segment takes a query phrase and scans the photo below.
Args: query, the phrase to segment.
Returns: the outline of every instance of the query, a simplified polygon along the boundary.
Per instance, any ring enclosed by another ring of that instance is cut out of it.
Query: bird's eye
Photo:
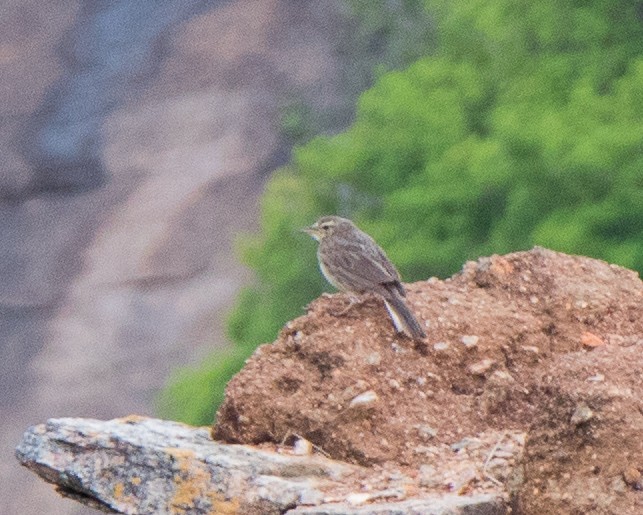
[[[322,224],[321,227],[324,231],[327,231],[329,228],[330,230],[331,224],[327,223],[326,224]]]

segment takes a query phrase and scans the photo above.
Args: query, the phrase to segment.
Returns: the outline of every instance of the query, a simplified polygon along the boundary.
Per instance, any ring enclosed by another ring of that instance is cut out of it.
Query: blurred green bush
[[[274,174],[263,197],[261,235],[243,240],[242,259],[256,271],[256,284],[243,291],[229,321],[230,336],[238,347],[214,358],[197,371],[179,371],[162,404],[163,414],[194,423],[208,423],[229,377],[258,344],[273,340],[283,323],[303,313],[303,306],[326,288],[316,267],[315,244],[297,230],[324,214],[335,213],[352,218],[385,248],[407,281],[452,274],[469,258],[529,248],[536,244],[566,252],[594,256],[643,272],[643,16],[639,0],[610,1],[426,0],[426,5],[437,26],[437,50],[404,70],[385,73],[360,97],[355,121],[348,130],[335,136],[321,136],[296,149],[291,164]]]

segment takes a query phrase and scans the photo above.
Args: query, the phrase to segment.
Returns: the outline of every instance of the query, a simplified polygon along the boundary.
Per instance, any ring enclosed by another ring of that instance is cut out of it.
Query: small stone
[[[461,337],[461,342],[468,348],[473,348],[477,346],[479,339],[479,337],[475,335],[466,335]]]
[[[371,352],[366,358],[366,363],[369,365],[378,366],[381,362],[381,355],[377,352]]]
[[[634,487],[640,483],[641,479],[641,473],[636,467],[630,466],[624,470],[623,474],[623,478],[625,482],[629,485]]]
[[[573,413],[570,420],[571,424],[575,426],[578,426],[587,422],[594,416],[593,412],[585,402],[582,402],[578,404]]]
[[[626,491],[626,485],[624,481],[620,476],[616,476],[611,482],[610,486],[615,492],[622,493]]]
[[[473,364],[468,367],[469,372],[474,375],[483,375],[496,363],[495,360],[489,359],[487,358]]]
[[[601,338],[594,334],[587,331],[582,333],[581,337],[581,341],[582,345],[590,349],[595,348],[604,344],[604,342]]]
[[[351,505],[354,506],[358,505],[363,504],[368,501],[371,497],[371,493],[350,493],[346,498],[346,502]]]
[[[587,381],[590,382],[602,382],[605,380],[605,376],[604,375],[599,373],[599,374],[594,375],[587,378]]]
[[[530,303],[535,305],[536,304],[539,302],[539,298],[536,296],[531,296],[530,299]]]
[[[406,349],[395,342],[392,342],[391,345],[391,349],[395,352],[400,354],[406,352]]]
[[[428,440],[433,438],[437,435],[438,431],[434,428],[427,425],[418,425],[417,428],[419,435],[423,438]]]
[[[389,386],[394,389],[398,391],[401,387],[400,383],[395,379],[390,379],[388,382]]]
[[[538,354],[540,351],[539,347],[535,346],[523,345],[525,346],[521,346],[521,349],[527,352],[532,352],[530,353]]]
[[[358,395],[351,400],[349,404],[349,408],[359,408],[368,407],[376,403],[379,399],[378,395],[372,390],[370,390]]]
[[[454,452],[458,452],[464,449],[471,450],[476,449],[482,447],[483,443],[481,439],[473,437],[466,437],[458,442],[451,444],[451,448]]]
[[[312,455],[313,447],[311,442],[303,438],[298,438],[295,442],[293,446],[293,454],[301,456]]]
[[[433,345],[434,350],[437,351],[444,351],[448,349],[449,348],[449,344],[446,342],[441,341],[443,342],[438,342]]]
[[[417,377],[416,379],[416,383],[420,386],[424,386],[426,384],[427,380],[425,377]]]

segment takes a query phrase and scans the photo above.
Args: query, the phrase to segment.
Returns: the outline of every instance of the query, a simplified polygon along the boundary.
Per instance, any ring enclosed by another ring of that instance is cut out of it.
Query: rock
[[[132,417],[103,422],[89,419],[53,419],[44,424],[30,428],[15,452],[21,463],[61,489],[62,493],[92,505],[123,513],[233,513],[281,513],[298,504],[300,498],[323,499],[322,491],[353,473],[356,468],[320,457],[288,456],[249,447],[212,442],[206,429],[191,427],[177,423],[139,417]]]
[[[469,365],[468,370],[471,374],[476,375],[484,375],[489,369],[495,365],[495,360],[489,359],[484,359],[480,361],[473,364]]]
[[[599,345],[587,352],[578,339],[588,330],[603,341],[629,341],[643,334],[643,284],[635,273],[597,260],[539,249],[492,257],[467,264],[461,273],[443,281],[434,280],[408,285],[408,300],[420,320],[434,320],[426,353],[392,330],[381,303],[370,301],[355,307],[350,317],[333,317],[329,312],[337,297],[321,298],[311,303],[307,313],[282,330],[276,341],[248,360],[245,368],[229,384],[212,432],[215,437],[227,442],[279,443],[288,431],[297,432],[334,458],[369,467],[403,467],[417,471],[422,465],[449,462],[449,467],[481,468],[492,453],[484,473],[466,486],[474,495],[481,484],[509,483],[524,514],[542,513],[555,506],[554,512],[587,512],[589,492],[608,497],[610,480],[624,470],[630,456],[642,453],[640,403],[640,371],[643,367],[643,356],[638,345]],[[523,461],[503,455],[504,440],[494,454],[495,441],[454,451],[448,447],[458,442],[480,440],[482,435],[505,428],[529,432]],[[347,400],[340,403],[329,400],[361,380],[366,387],[354,393],[377,391],[376,409],[367,417],[347,417]],[[274,389],[275,379],[282,376],[285,362],[300,388],[286,396]],[[628,488],[614,503],[622,513],[632,513],[634,489]],[[415,429],[422,424],[437,430],[431,440]],[[296,348],[288,344],[296,330],[306,335]],[[367,357],[377,351],[380,359],[376,367],[369,365]],[[599,373],[606,381],[586,381]],[[579,487],[582,482],[596,484],[591,489]],[[447,351],[442,350],[441,342],[452,342]],[[584,449],[590,445],[595,449],[586,456]],[[570,493],[569,501],[561,501],[563,493]]]
[[[357,409],[365,407],[370,407],[378,401],[378,396],[374,391],[370,390],[358,395],[351,400],[349,404],[349,408]]]
[[[449,348],[449,344],[446,342],[442,342],[436,342],[433,346],[434,350],[439,352],[447,350]]]
[[[571,417],[570,422],[573,426],[578,426],[587,422],[593,418],[594,414],[593,412],[585,402],[580,402],[576,407]]]
[[[498,492],[465,496],[426,493],[410,500],[408,492],[415,491],[420,486],[407,488],[412,480],[403,474],[386,474],[386,484],[374,472],[317,456],[292,456],[250,446],[222,444],[211,440],[206,429],[190,427],[179,423],[133,416],[109,421],[86,419],[52,419],[27,431],[15,453],[21,463],[58,487],[60,493],[98,509],[120,513],[195,514],[223,513],[308,515],[319,514],[355,515],[417,513],[441,515],[466,514],[505,514],[506,505]],[[355,492],[355,487],[370,484],[368,492]]]
[[[481,494],[474,496],[443,495],[420,499],[416,499],[399,502],[388,502],[379,504],[354,507],[348,504],[326,505],[297,508],[288,512],[287,515],[420,515],[503,515],[507,514],[507,508],[502,500],[490,495]]]
[[[437,435],[438,431],[434,428],[430,426],[423,424],[421,424],[416,426],[418,432],[424,439],[429,440],[433,438]]]
[[[312,455],[313,451],[313,446],[311,442],[303,438],[297,438],[293,446],[293,454],[301,456],[308,455]]]
[[[603,345],[604,345],[604,341],[598,336],[590,332],[585,331],[581,335],[581,341],[582,345],[590,349]]]
[[[641,481],[642,475],[640,471],[636,468],[632,466],[628,466],[623,473],[623,478],[625,482],[629,485],[638,489],[641,489]]]
[[[333,315],[331,307],[337,296],[323,297],[312,303],[307,314],[287,324],[274,344],[263,345],[246,363],[245,368],[230,381],[211,434],[231,448],[281,453],[281,459],[312,461],[316,456],[293,456],[290,447],[281,450],[281,443],[296,435],[353,472],[336,479],[322,474],[325,486],[301,489],[309,480],[295,481],[301,490],[285,489],[290,505],[276,509],[298,513],[431,513],[429,506],[453,507],[453,511],[505,513],[510,509],[503,499],[512,499],[512,510],[525,514],[610,512],[628,515],[640,514],[640,492],[625,481],[624,471],[641,466],[633,460],[643,454],[640,384],[643,356],[638,345],[601,345],[588,352],[579,345],[579,336],[589,327],[602,339],[613,341],[616,333],[626,342],[643,334],[643,284],[634,273],[591,259],[538,249],[468,264],[461,273],[447,280],[408,285],[408,297],[419,319],[436,320],[431,337],[437,341],[455,341],[475,328],[476,346],[452,345],[450,352],[421,352],[405,337],[394,333],[382,304],[371,300],[356,306],[350,317]],[[71,489],[77,484],[74,467],[84,464],[104,471],[80,486],[80,492],[97,490],[112,503],[114,495],[110,475],[128,467],[128,455],[146,452],[144,439],[135,451],[126,443],[123,457],[112,426],[113,422],[84,434],[71,424],[71,445],[54,430],[49,442],[62,456],[37,469]],[[471,373],[469,366],[483,359],[494,360],[497,368],[485,379]],[[48,429],[42,427],[28,433],[23,449],[39,447],[34,434],[43,439]],[[73,460],[65,457],[80,448],[90,458]],[[376,367],[368,363],[367,356],[377,351],[381,359]],[[210,450],[226,454],[228,447],[216,442]],[[167,452],[167,445],[152,447],[154,457]],[[162,480],[162,493],[172,488],[172,478]],[[417,428],[424,425],[436,431],[431,438]],[[586,382],[599,372],[610,380]],[[225,502],[246,497],[223,493]],[[201,429],[197,430],[201,444],[210,444]],[[539,347],[541,353],[526,352],[522,346]],[[586,307],[575,307],[573,299],[585,299]],[[272,474],[268,482],[290,481]],[[469,504],[485,498],[486,508]],[[287,475],[300,479],[304,473],[289,471]],[[164,475],[165,462],[153,472]],[[539,302],[532,305],[528,296],[537,295]],[[284,392],[282,378],[288,378],[289,388]],[[181,445],[193,449],[188,436]],[[245,489],[250,497],[256,483]],[[158,436],[147,431],[151,443]],[[443,497],[450,487],[454,497]],[[116,462],[107,466],[113,452]],[[298,333],[299,344],[291,345]]]
[[[478,343],[479,337],[474,335],[466,335],[461,337],[461,341],[465,347],[470,349],[476,347]]]

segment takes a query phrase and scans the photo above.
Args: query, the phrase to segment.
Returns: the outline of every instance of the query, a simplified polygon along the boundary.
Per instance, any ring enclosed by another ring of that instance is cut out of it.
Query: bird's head
[[[318,241],[321,241],[333,233],[347,229],[353,228],[354,224],[350,220],[336,216],[326,216],[319,218],[312,226],[301,229]]]

